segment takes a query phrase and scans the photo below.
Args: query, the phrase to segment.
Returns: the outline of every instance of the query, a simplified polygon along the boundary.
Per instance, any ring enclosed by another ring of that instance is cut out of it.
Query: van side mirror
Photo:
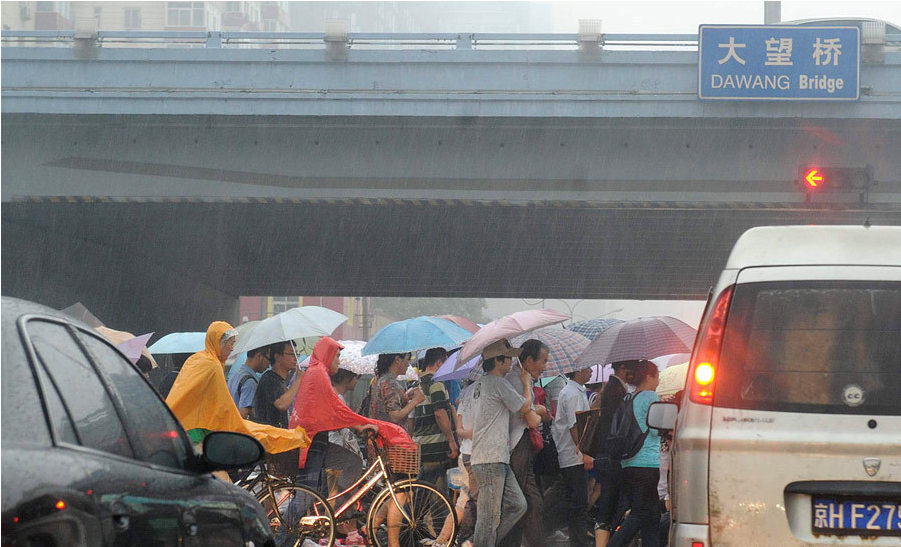
[[[231,432],[213,432],[204,437],[203,446],[202,465],[205,471],[215,471],[250,467],[259,462],[265,455],[265,451],[261,443],[255,439],[247,435]]]
[[[647,426],[656,430],[669,431],[675,429],[676,420],[678,415],[679,409],[677,404],[669,402],[658,402],[651,403],[647,417]]]

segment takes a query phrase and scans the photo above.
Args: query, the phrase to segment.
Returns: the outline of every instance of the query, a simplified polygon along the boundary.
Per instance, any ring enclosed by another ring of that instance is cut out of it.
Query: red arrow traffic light
[[[820,169],[818,168],[808,168],[807,172],[803,175],[802,179],[807,189],[812,190],[820,187],[825,181]]]
[[[806,164],[800,167],[796,182],[803,190],[809,194],[816,192],[829,192],[866,193],[875,185],[873,167],[862,167],[829,166]]]

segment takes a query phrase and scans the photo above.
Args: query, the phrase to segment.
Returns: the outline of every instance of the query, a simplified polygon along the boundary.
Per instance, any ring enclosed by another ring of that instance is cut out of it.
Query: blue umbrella
[[[180,332],[166,335],[148,348],[151,354],[195,353],[205,349],[206,332]]]
[[[407,353],[435,347],[453,347],[458,346],[471,337],[472,333],[445,319],[425,316],[391,323],[376,333],[364,347],[361,355],[366,355],[390,353]]]
[[[592,319],[571,324],[565,329],[575,332],[584,336],[590,340],[592,340],[612,326],[623,321],[616,319]]]

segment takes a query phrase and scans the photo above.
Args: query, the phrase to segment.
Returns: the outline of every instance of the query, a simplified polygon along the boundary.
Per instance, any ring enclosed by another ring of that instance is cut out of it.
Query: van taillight
[[[690,400],[696,403],[708,405],[712,404],[720,352],[727,314],[734,289],[734,285],[724,290],[718,298],[711,313],[702,325],[689,371],[690,393]]]

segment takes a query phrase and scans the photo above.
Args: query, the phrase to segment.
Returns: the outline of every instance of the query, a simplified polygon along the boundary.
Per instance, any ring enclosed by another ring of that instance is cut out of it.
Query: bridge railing
[[[3,30],[0,36],[3,46],[19,46],[70,47],[77,44],[88,44],[100,47],[177,47],[234,48],[325,48],[332,44],[344,43],[347,48],[374,49],[575,49],[588,47],[622,49],[670,48],[683,49],[697,49],[697,34],[602,34],[587,36],[576,34],[526,33],[522,34],[502,33],[380,33],[350,32],[336,38],[323,32],[251,32],[205,31],[182,32],[166,31],[111,31],[81,32],[70,30]]]
[[[194,47],[219,49],[266,48],[325,49],[329,47],[365,49],[454,49],[461,50],[484,49],[551,49],[555,50],[598,49],[613,49],[698,50],[697,34],[608,34],[582,35],[571,33],[379,33],[353,32],[332,36],[324,32],[242,32],[220,31],[110,31],[82,32],[71,30],[3,30],[0,35],[3,46],[71,47],[75,45],[102,47]],[[901,47],[901,34],[885,34],[885,44],[895,49]]]

